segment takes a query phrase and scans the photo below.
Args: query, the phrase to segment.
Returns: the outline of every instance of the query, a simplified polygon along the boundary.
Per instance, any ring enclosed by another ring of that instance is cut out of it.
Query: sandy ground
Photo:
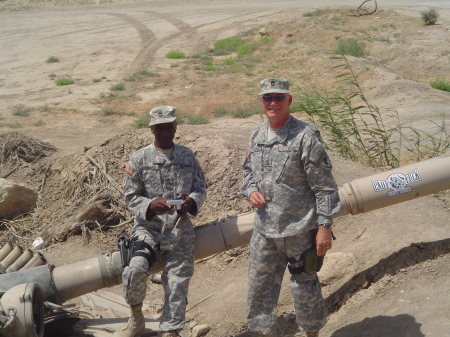
[[[215,102],[231,106],[254,101],[257,80],[271,76],[286,76],[301,87],[313,83],[327,86],[334,74],[327,54],[337,35],[354,33],[371,41],[370,58],[352,60],[354,67],[361,75],[361,83],[370,99],[382,108],[396,107],[401,121],[430,131],[442,114],[450,114],[450,94],[430,89],[428,82],[439,77],[448,81],[450,69],[450,4],[446,1],[377,1],[382,14],[358,20],[344,18],[337,30],[322,21],[303,18],[303,13],[318,8],[339,7],[344,9],[359,7],[360,1],[124,1],[0,1],[0,134],[16,131],[55,145],[59,150],[42,166],[25,165],[24,169],[11,176],[11,180],[27,180],[39,190],[42,180],[47,182],[49,204],[35,215],[36,230],[49,227],[58,229],[61,211],[70,208],[71,202],[62,198],[59,193],[70,180],[88,170],[89,166],[82,154],[86,148],[106,161],[111,174],[120,182],[120,166],[135,148],[149,141],[147,130],[135,131],[130,126],[137,115],[125,114],[104,115],[105,108],[139,114],[158,104],[172,104],[195,114],[210,114]],[[450,309],[448,194],[422,198],[366,214],[336,219],[335,233],[338,238],[328,258],[335,279],[323,287],[331,315],[320,337],[394,337],[449,336],[450,326],[445,313]],[[200,223],[246,210],[248,206],[222,202],[235,194],[240,178],[240,165],[248,136],[259,117],[244,119],[213,119],[210,124],[198,126],[180,125],[178,141],[196,149],[211,184],[211,196],[199,219]],[[245,327],[246,266],[247,252],[244,248],[219,255],[197,264],[190,291],[190,303],[201,303],[188,312],[188,320],[212,326],[208,336],[233,336]],[[164,55],[171,50],[183,50],[189,55],[201,54],[216,40],[267,27],[280,43],[275,54],[260,53],[261,60],[251,76],[227,75],[221,77],[202,74],[189,61],[167,60]],[[48,247],[44,252],[52,264],[60,265],[95,256],[114,246],[114,236],[98,232],[89,244],[80,235]],[[339,184],[379,172],[333,155],[335,175]],[[289,289],[285,284],[280,298],[279,317],[285,336],[295,332]],[[439,25],[425,28],[418,20],[420,11],[436,7],[440,15]],[[162,291],[158,285],[152,285],[146,301],[149,310],[161,302]],[[143,68],[161,76],[133,82],[123,81]],[[125,83],[127,90],[119,98],[105,99],[112,84]],[[76,83],[71,86],[55,86],[52,75],[73,77]],[[27,118],[13,115],[12,111],[20,104],[32,110]],[[300,37],[301,43],[290,45],[285,42],[289,33]],[[57,56],[60,62],[46,63],[50,56]],[[285,61],[290,59],[303,60],[300,64]],[[111,290],[120,294],[120,286]],[[326,19],[333,22],[334,13]]]

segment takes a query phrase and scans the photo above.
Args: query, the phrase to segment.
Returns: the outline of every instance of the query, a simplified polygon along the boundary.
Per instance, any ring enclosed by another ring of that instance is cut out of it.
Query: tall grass
[[[357,57],[362,57],[366,55],[367,53],[365,50],[365,44],[364,42],[360,42],[354,39],[350,38],[348,39],[342,39],[338,40],[337,46],[335,50],[334,49],[334,53],[342,55],[349,55]]]
[[[344,72],[336,77],[341,84],[340,88],[330,93],[316,91],[310,92],[303,92],[300,96],[298,103],[293,104],[293,110],[299,110],[307,113],[312,123],[319,129],[324,132],[324,142],[326,147],[335,150],[344,157],[352,160],[361,162],[372,167],[385,166],[397,167],[405,161],[413,160],[418,161],[443,154],[449,149],[449,131],[446,125],[445,115],[442,115],[441,124],[434,123],[434,133],[421,131],[410,126],[400,123],[396,110],[387,117],[393,117],[396,122],[394,127],[387,126],[378,107],[371,104],[365,96],[347,59],[344,55],[335,57],[342,61],[336,68],[342,68]],[[406,152],[409,156],[409,160],[404,160],[401,156]]]

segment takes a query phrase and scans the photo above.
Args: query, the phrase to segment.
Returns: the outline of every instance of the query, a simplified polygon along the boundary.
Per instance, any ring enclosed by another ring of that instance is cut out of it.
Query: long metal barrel
[[[344,184],[339,191],[342,206],[338,215],[355,214],[366,212],[441,191],[450,189],[450,156],[446,155],[381,173]],[[59,267],[45,266],[0,275],[0,292],[22,283],[35,282],[39,284],[43,290],[45,300],[61,304],[68,300],[89,292],[121,283],[122,267],[118,251],[103,254],[99,257]],[[197,260],[241,246],[248,244],[251,237],[253,228],[254,212],[244,214],[196,227],[195,256]],[[162,267],[158,260],[154,266],[152,272],[158,272]]]
[[[383,172],[369,177],[358,179],[343,185],[339,190],[341,205],[340,210],[336,217],[342,216],[348,214],[354,215],[367,212],[424,196],[444,190],[450,189],[450,155],[444,155],[420,162]]]

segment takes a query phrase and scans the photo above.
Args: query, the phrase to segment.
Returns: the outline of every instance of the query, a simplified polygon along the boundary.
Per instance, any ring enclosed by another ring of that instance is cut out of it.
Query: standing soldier
[[[338,193],[336,184],[331,173],[332,166],[317,131],[311,126],[291,116],[289,108],[292,102],[288,80],[281,78],[271,78],[260,81],[260,102],[267,119],[256,127],[250,138],[249,153],[244,165],[244,182],[241,188],[241,193],[249,198],[251,205],[257,209],[254,222],[254,229],[250,244],[248,306],[248,329],[255,336],[275,336],[277,329],[276,309],[283,277],[287,264],[291,274],[290,285],[295,307],[297,321],[300,331],[304,331],[308,337],[318,337],[320,329],[326,324],[326,311],[320,285],[315,268],[310,268],[309,263],[319,256],[323,256],[332,246],[332,215],[338,212],[340,206]]]
[[[146,295],[147,280],[157,256],[161,258],[163,270],[161,278],[164,289],[165,300],[160,322],[160,329],[163,337],[174,337],[179,336],[178,332],[184,327],[189,282],[194,270],[194,245],[195,235],[193,225],[187,213],[193,216],[197,214],[206,198],[206,186],[203,172],[192,150],[184,146],[173,143],[177,127],[174,106],[159,106],[150,111],[151,120],[149,125],[154,136],[154,143],[133,153],[125,168],[126,174],[125,199],[128,206],[135,217],[131,233],[133,249],[132,258],[122,273],[124,298],[131,307],[131,316],[127,324],[114,333],[113,337],[133,337],[145,330],[145,323],[142,311],[142,305]],[[177,209],[168,203],[176,198],[180,204]]]

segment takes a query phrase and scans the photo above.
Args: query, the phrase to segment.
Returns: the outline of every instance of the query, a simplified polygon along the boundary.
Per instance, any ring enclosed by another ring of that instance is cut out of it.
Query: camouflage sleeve
[[[316,198],[316,211],[318,215],[318,224],[333,224],[332,216],[338,212],[340,207],[340,203],[337,185],[332,174],[332,165],[330,160],[321,141],[320,136],[318,132],[312,132],[307,139],[305,139],[302,157],[308,182]]]
[[[192,198],[195,202],[197,206],[190,210],[189,213],[195,216],[198,212],[202,206],[207,197],[206,188],[206,184],[204,174],[202,169],[197,159],[194,156],[194,174],[192,186],[192,190],[188,197]]]
[[[248,154],[243,165],[243,177],[244,175],[243,183],[240,187],[240,193],[248,198],[249,198],[252,193],[259,190],[253,178],[254,177],[253,172],[251,166],[251,153],[248,153]]]
[[[153,217],[154,215],[152,211],[148,212],[149,205],[152,200],[145,196],[146,195],[144,183],[141,178],[138,171],[137,166],[133,161],[132,157],[129,162],[125,166],[125,174],[124,172],[125,180],[124,195],[126,204],[130,210],[135,216],[144,220],[150,220],[149,218]]]

